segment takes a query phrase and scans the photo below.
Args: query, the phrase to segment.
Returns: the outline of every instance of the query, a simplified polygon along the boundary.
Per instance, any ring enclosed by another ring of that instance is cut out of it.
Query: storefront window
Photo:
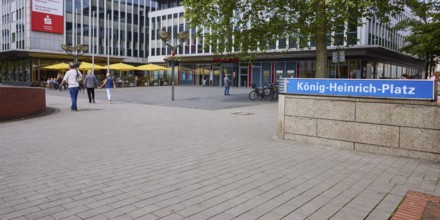
[[[286,75],[284,77],[292,78],[296,78],[298,73],[297,70],[297,63],[295,62],[286,62],[286,73],[285,71]]]
[[[395,65],[391,65],[391,78],[400,78],[400,75],[397,74],[397,66]]]
[[[252,70],[251,68],[252,73],[251,77],[252,83],[253,84],[257,86],[262,86],[262,78],[261,67],[261,63],[252,63]]]
[[[278,82],[280,78],[286,77],[285,76],[285,64],[287,63],[283,62],[275,62],[274,67],[275,65],[275,82]]]
[[[357,61],[355,60],[350,61],[346,62],[348,63],[348,78],[352,78],[350,79],[357,78],[361,78],[360,74],[360,70],[357,70]]]
[[[384,67],[383,68],[383,63],[377,63],[376,66],[376,74],[374,74],[380,78],[385,78]]]
[[[391,73],[391,65],[389,64],[384,64],[384,77],[387,78],[392,78]]]
[[[0,76],[2,79],[2,81],[19,82],[29,82],[31,81],[30,76],[30,67],[29,60],[19,60],[17,61],[11,61],[1,62],[0,65]]]
[[[397,76],[400,77],[401,77],[402,73],[403,74],[402,70],[404,69],[400,66],[397,66]]]
[[[180,73],[180,84],[192,84],[193,82],[193,73],[192,66],[190,65],[182,65],[179,67]]]
[[[315,78],[316,68],[316,61],[300,61],[299,63],[300,71],[299,69],[300,74],[300,78]]]
[[[210,65],[204,64],[197,64],[196,67],[197,68],[193,71],[196,76],[196,85],[202,85],[203,79],[206,79],[206,85],[212,85],[212,83],[214,79],[214,72],[211,71],[211,69]]]
[[[263,85],[268,84],[266,83],[272,82],[271,65],[271,63],[263,63],[262,66],[262,73],[263,73],[262,77],[262,81]]]

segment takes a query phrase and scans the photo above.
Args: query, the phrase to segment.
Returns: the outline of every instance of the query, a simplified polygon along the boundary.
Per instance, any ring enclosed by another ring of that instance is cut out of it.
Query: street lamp
[[[72,32],[72,44],[75,44],[74,46],[70,46],[66,44],[61,44],[61,49],[65,51],[67,53],[73,55],[75,65],[76,63],[77,65],[78,57],[78,56],[88,51],[88,46],[86,45],[81,44],[76,44],[77,43],[77,38],[76,34],[77,30],[77,18],[78,10],[76,9],[73,11],[76,13],[72,13],[72,19],[73,23]]]
[[[171,62],[172,73],[171,76],[171,82],[172,88],[171,101],[174,101],[174,70],[175,64],[179,64],[179,61],[173,59],[176,51],[178,47],[180,47],[189,37],[189,32],[185,31],[177,33],[177,39],[179,40],[179,44],[173,46],[167,42],[171,39],[171,34],[168,32],[164,31],[160,31],[159,34],[160,39],[162,40],[164,44],[170,47],[172,55],[168,62]]]
[[[74,46],[70,46],[66,44],[61,44],[61,48],[67,53],[73,55],[74,61],[76,64],[79,56],[83,54],[83,53],[88,51],[88,47],[87,45],[79,44]]]

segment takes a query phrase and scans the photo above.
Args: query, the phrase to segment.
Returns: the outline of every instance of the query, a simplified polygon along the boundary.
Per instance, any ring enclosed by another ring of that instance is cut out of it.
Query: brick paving
[[[247,100],[248,89],[231,88],[231,97],[222,96],[222,88],[176,87],[176,102],[170,102],[170,87],[135,88],[119,89],[114,93],[114,104],[106,104],[104,90],[97,91],[97,104],[89,104],[85,94],[80,94],[79,112],[69,111],[69,98],[66,92],[47,90],[47,106],[60,110],[47,116],[9,122],[0,124],[0,219],[243,219],[388,219],[409,190],[440,196],[438,180],[440,173],[440,164],[431,162],[400,157],[371,154],[276,139],[277,104],[273,102],[251,102]]]
[[[397,209],[393,214],[391,220],[402,220],[421,219],[425,220],[432,219],[432,220],[436,219],[440,219],[440,196],[433,196],[433,195],[420,192],[417,192],[409,190],[406,194],[402,202]]]

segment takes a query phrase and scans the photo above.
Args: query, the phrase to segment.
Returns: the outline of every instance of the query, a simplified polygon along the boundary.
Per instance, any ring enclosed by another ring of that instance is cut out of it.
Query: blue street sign
[[[286,78],[281,82],[285,84],[281,86],[284,93],[289,94],[318,95],[337,96],[360,97],[388,98],[401,99],[414,99],[435,100],[437,92],[436,89],[436,81],[428,80],[392,79],[330,79]]]

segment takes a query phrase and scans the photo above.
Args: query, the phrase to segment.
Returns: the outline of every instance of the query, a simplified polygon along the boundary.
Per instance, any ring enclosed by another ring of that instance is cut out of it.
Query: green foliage
[[[318,77],[326,76],[327,66],[327,34],[339,30],[347,24],[355,27],[361,24],[363,17],[370,17],[374,15],[386,22],[390,13],[398,13],[402,8],[403,1],[397,1],[381,0],[275,0],[268,1],[262,0],[186,0],[182,3],[185,8],[185,17],[191,27],[196,28],[198,36],[204,37],[203,43],[205,47],[211,46],[217,55],[236,55],[242,60],[254,59],[257,52],[266,52],[278,39],[293,38],[297,40],[301,48],[308,47],[309,39],[314,38],[317,43],[317,63],[319,67],[318,72]]]
[[[414,17],[400,22],[394,27],[397,30],[411,31],[411,34],[405,38],[405,45],[401,50],[412,55],[416,56],[424,61],[426,65],[425,70],[427,73],[432,71],[439,62],[440,52],[440,16],[439,12],[440,8],[440,3],[435,0],[427,0],[423,1],[413,0],[408,0],[407,4],[412,9]]]

